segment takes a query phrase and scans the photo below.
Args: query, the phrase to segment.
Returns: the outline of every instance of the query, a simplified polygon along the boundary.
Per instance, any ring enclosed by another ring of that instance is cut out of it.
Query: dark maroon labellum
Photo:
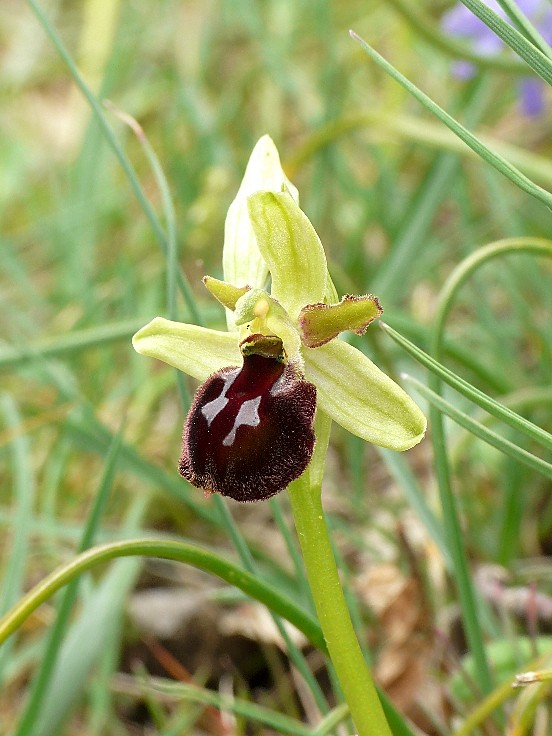
[[[264,354],[251,353],[244,355],[243,367],[228,367],[214,374],[198,389],[184,426],[182,455],[179,465],[180,474],[194,485],[243,502],[266,499],[282,490],[305,470],[312,455],[315,440],[313,422],[316,404],[316,390],[314,385],[302,379],[294,367],[278,358],[270,357],[263,349]]]

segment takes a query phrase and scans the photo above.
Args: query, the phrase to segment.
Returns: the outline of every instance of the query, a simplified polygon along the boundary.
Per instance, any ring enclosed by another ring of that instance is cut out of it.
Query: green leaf
[[[0,348],[0,371],[13,368],[37,358],[56,357],[107,345],[119,341],[128,340],[145,320],[133,319],[119,322],[108,323],[80,330],[76,330],[49,337],[44,337],[34,341],[26,340],[19,345],[3,344]]]
[[[419,482],[405,457],[401,454],[384,449],[380,449],[379,454],[386,465],[388,471],[402,491],[406,500],[426,529],[429,535],[438,548],[448,567],[452,569],[452,561],[441,519],[437,517],[426,498],[425,488]]]
[[[127,596],[134,585],[140,572],[139,560],[121,560],[116,563],[93,590],[88,598],[84,599],[82,607],[59,651],[57,667],[48,683],[48,689],[40,717],[34,724],[33,736],[57,736],[64,731],[63,726],[71,710],[86,689],[86,685],[91,673],[106,645],[112,638],[113,631],[118,627],[125,608]]]
[[[532,668],[536,656],[547,657],[552,647],[552,638],[549,634],[532,637],[526,636],[517,636],[510,632],[510,635],[490,642],[486,646],[489,658],[492,663],[496,678],[499,683],[508,682],[511,690],[516,675],[528,665]],[[474,692],[470,684],[474,677],[477,665],[471,654],[466,654],[461,660],[459,668],[454,672],[449,680],[448,685],[454,697],[463,702],[474,702]]]
[[[420,36],[426,39],[431,45],[444,52],[456,60],[463,59],[470,61],[482,69],[498,69],[517,74],[526,73],[523,63],[505,52],[488,55],[479,54],[466,39],[458,39],[448,34],[444,34],[439,24],[439,19],[435,17],[430,7],[425,8],[414,0],[390,0],[390,4]]]
[[[248,199],[249,213],[259,249],[268,265],[272,279],[271,295],[285,308],[294,320],[297,316],[304,305],[323,301],[326,294],[328,270],[324,250],[316,232],[306,216],[288,193],[259,192]]]
[[[11,506],[13,517],[10,534],[6,540],[6,548],[5,567],[0,592],[0,616],[20,597],[25,585],[25,562],[29,554],[29,545],[31,538],[31,527],[34,511],[36,489],[33,465],[29,462],[32,455],[30,439],[27,433],[18,431],[24,424],[17,404],[9,393],[3,393],[0,397],[0,409],[8,431],[13,437],[10,443],[12,461],[13,495]],[[11,645],[2,648],[0,655],[0,679],[4,681],[4,670],[12,652]]]
[[[35,726],[44,701],[47,700],[46,710],[51,713],[53,707],[59,713],[60,698],[45,698],[55,679],[63,681],[63,685],[56,687],[53,692],[63,692],[66,697],[69,689],[76,694],[84,681],[85,666],[82,678],[76,678],[74,668],[68,666],[72,651],[77,650],[69,644],[70,636],[76,637],[74,627],[63,644],[64,635],[69,627],[70,614],[77,598],[78,578],[68,585],[64,592],[54,624],[51,628],[38,670],[32,682],[29,697],[17,728],[16,736],[28,736]],[[109,498],[116,469],[122,438],[122,432],[115,436],[107,456],[100,485],[84,527],[78,551],[83,551],[91,546],[100,525],[100,519]],[[108,604],[104,599],[99,605],[104,618],[108,612],[107,622],[110,618],[117,619],[112,607],[116,598],[112,585],[109,591]],[[92,605],[86,605],[87,614],[92,616],[92,625],[89,619],[87,630],[93,625],[105,636],[106,622],[98,620],[98,610],[91,611],[96,601],[93,598]],[[65,655],[63,666],[71,671],[71,677],[64,678],[60,673],[61,668],[55,669],[63,650]],[[43,712],[41,720],[48,723],[49,733],[55,732],[56,728],[51,717],[45,719]],[[131,585],[134,579],[125,564],[125,582]],[[127,591],[119,576],[116,583],[117,592]],[[84,660],[82,646],[78,646],[78,658],[81,668]],[[97,657],[99,632],[93,639]],[[80,631],[77,639],[82,642]],[[65,709],[61,708],[61,714],[65,714]]]
[[[34,610],[47,600],[58,590],[83,573],[107,561],[123,557],[147,556],[182,562],[214,575],[238,588],[251,597],[266,605],[298,628],[317,649],[326,654],[327,648],[318,622],[289,596],[285,595],[258,576],[247,572],[225,557],[195,545],[171,540],[142,538],[114,542],[94,547],[80,554],[50,574],[21,598],[0,620],[0,645],[16,631]]]
[[[134,335],[132,342],[135,350],[141,354],[158,359],[203,382],[213,373],[226,366],[241,366],[242,359],[238,344],[239,340],[237,333],[228,333],[172,321],[157,316]]]
[[[317,386],[317,401],[322,410],[349,431],[367,441],[386,448],[399,451],[407,450],[421,441],[426,430],[426,420],[422,412],[408,394],[357,349],[341,341],[335,340],[319,348],[303,351],[307,379]]]
[[[182,683],[156,677],[152,677],[145,681],[140,683],[141,689],[146,689],[154,693],[163,693],[172,696],[179,701],[183,700],[212,706],[224,712],[236,714],[254,723],[266,725],[271,732],[296,736],[310,736],[311,729],[299,721],[277,711],[237,697],[233,694],[225,694],[193,684]]]

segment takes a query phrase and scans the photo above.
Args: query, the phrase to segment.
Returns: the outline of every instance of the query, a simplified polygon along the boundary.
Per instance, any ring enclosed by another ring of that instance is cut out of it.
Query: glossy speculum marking
[[[293,365],[283,360],[281,346],[260,336],[252,336],[245,342],[243,367],[228,367],[214,374],[198,389],[184,427],[182,456],[179,465],[180,474],[193,484],[211,492],[218,492],[239,501],[250,501],[266,499],[282,490],[305,470],[313,451],[315,439],[313,425],[316,402],[316,389],[310,382],[305,381]]]

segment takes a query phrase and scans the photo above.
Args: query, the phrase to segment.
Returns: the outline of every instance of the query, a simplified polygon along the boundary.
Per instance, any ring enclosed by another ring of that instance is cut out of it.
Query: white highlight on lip
[[[258,426],[260,419],[258,411],[262,396],[259,396],[254,399],[244,401],[241,406],[235,419],[233,427],[223,441],[223,446],[232,446],[235,440],[238,428],[245,425],[253,427]]]
[[[224,376],[224,385],[220,395],[215,399],[207,403],[201,408],[201,412],[207,421],[208,427],[209,429],[212,422],[216,417],[225,407],[228,403],[229,399],[225,397],[227,392],[235,380],[239,372],[239,368],[238,370],[232,371]]]
[[[286,372],[285,370],[275,382],[270,389],[270,395],[273,396],[277,395],[281,391],[285,385],[287,380]]]

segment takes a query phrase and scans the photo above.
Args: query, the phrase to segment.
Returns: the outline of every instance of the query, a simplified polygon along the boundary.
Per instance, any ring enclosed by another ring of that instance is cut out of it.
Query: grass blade
[[[119,678],[120,689],[125,692],[130,692],[140,696],[145,688],[150,691],[172,696],[177,700],[187,700],[194,703],[212,706],[226,712],[230,712],[254,722],[266,725],[277,733],[286,734],[293,736],[310,736],[311,730],[304,724],[290,717],[268,708],[233,696],[222,695],[215,691],[190,684],[170,681],[165,679],[153,677],[141,682],[128,678]]]
[[[430,356],[388,325],[380,322],[381,328],[396,342],[402,347],[416,360],[454,389],[474,403],[505,423],[541,445],[546,449],[552,451],[552,434],[541,428],[495,400],[460,377]]]
[[[118,627],[118,622],[123,615],[127,597],[136,580],[140,570],[139,560],[122,560],[117,562],[100,583],[84,601],[82,612],[69,631],[61,648],[57,667],[48,683],[48,687],[38,723],[34,724],[33,736],[59,736],[63,731],[63,724],[69,715],[72,708],[84,691],[92,669],[108,642],[112,642],[112,631]]]
[[[13,368],[31,360],[38,355],[44,358],[49,357],[56,357],[96,347],[101,347],[107,344],[123,340],[130,340],[131,336],[150,318],[137,319],[111,323],[75,331],[53,337],[42,338],[31,344],[20,347],[1,345],[0,350],[0,371]]]
[[[539,34],[535,35],[535,30],[527,20],[512,3],[505,4],[517,21],[531,37],[532,43],[521,33],[505,21],[486,4],[480,0],[460,0],[468,9],[481,20],[539,75],[548,83],[552,85],[552,62],[550,58],[550,48]]]
[[[49,636],[41,664],[31,686],[31,690],[27,704],[18,725],[16,736],[27,736],[35,725],[54,669],[69,620],[70,614],[76,600],[78,591],[78,578],[66,588],[58,610],[57,616]],[[85,526],[79,548],[80,552],[84,551],[92,544],[100,523],[100,519],[107,502],[114,478],[123,433],[119,433],[114,440],[106,458],[103,475],[99,488]]]
[[[446,126],[477,154],[484,160],[505,176],[519,188],[537,199],[548,207],[552,209],[552,194],[537,185],[504,158],[492,151],[486,146],[474,135],[458,122],[411,82],[353,31],[350,31],[352,37],[376,63],[433,114],[437,116]],[[549,77],[552,83],[552,71]],[[552,70],[552,64],[546,60],[550,66]],[[524,38],[524,43],[528,42]]]
[[[409,504],[421,520],[449,566],[451,565],[450,553],[446,543],[444,531],[442,525],[426,502],[422,491],[419,486],[416,478],[402,454],[380,448],[376,448],[379,454],[383,458],[388,470],[403,491]]]
[[[58,590],[83,573],[105,562],[119,557],[148,556],[182,562],[214,575],[240,589],[248,595],[266,605],[298,628],[316,648],[326,653],[326,645],[318,623],[289,597],[284,595],[260,578],[247,572],[222,556],[194,545],[180,542],[142,538],[109,543],[95,547],[75,557],[72,561],[53,572],[24,596],[0,621],[0,644],[8,638],[37,607],[47,600]]]
[[[25,562],[27,557],[30,528],[32,519],[35,494],[35,483],[31,468],[31,447],[27,435],[16,432],[22,421],[17,405],[10,395],[2,394],[0,406],[10,432],[13,432],[13,439],[10,444],[12,456],[14,499],[13,504],[15,508],[14,522],[11,531],[10,552],[6,562],[6,572],[0,592],[0,610],[2,614],[19,598],[24,588]],[[10,655],[11,645],[3,649],[0,654],[0,681]]]
[[[512,457],[532,469],[552,480],[552,465],[529,452],[519,447],[514,443],[502,437],[465,413],[455,407],[443,398],[416,379],[410,376],[404,376],[405,380],[409,383],[433,406],[473,434],[507,455]]]
[[[498,69],[519,74],[526,71],[522,62],[505,54],[482,55],[473,49],[470,44],[462,41],[443,33],[439,25],[427,16],[427,12],[420,11],[420,6],[411,0],[390,0],[390,3],[394,8],[420,36],[424,38],[435,47],[456,59],[464,59],[478,65],[481,68]]]
[[[119,162],[144,213],[153,231],[161,250],[166,253],[169,248],[167,238],[130,162],[116,138],[107,120],[101,105],[85,82],[72,58],[45,12],[35,0],[27,0],[28,4],[40,23],[66,65],[71,76],[89,104],[107,141]],[[192,319],[197,324],[201,324],[200,316],[190,287],[184,275],[178,269],[177,276],[178,284]]]

